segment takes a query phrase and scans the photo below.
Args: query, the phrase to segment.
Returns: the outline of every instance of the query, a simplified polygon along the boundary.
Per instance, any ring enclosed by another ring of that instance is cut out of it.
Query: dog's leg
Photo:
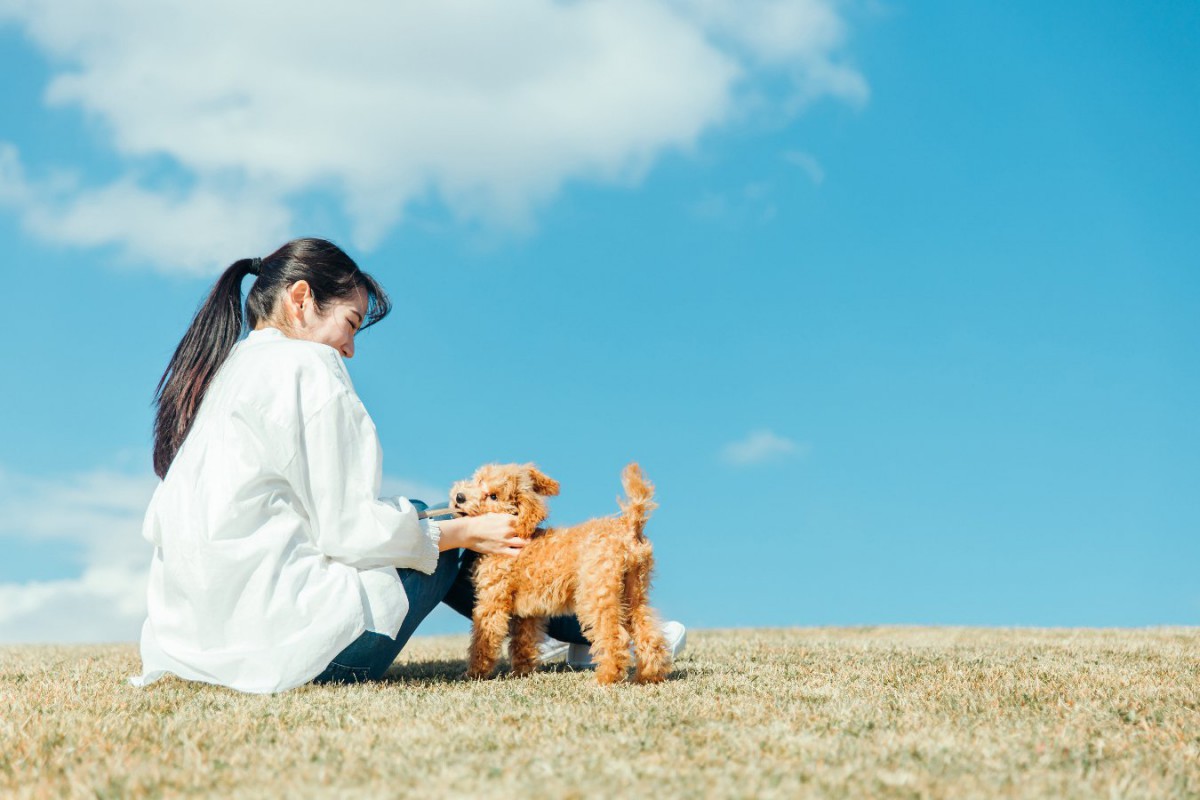
[[[630,615],[630,625],[637,662],[635,680],[640,683],[660,683],[671,670],[671,658],[658,620],[648,602],[648,594],[652,562],[648,560],[637,564],[625,577],[625,599]]]
[[[542,617],[513,618],[511,625],[511,634],[509,651],[513,674],[520,676],[527,675],[535,670],[538,664],[538,648],[545,631],[546,619]]]
[[[490,677],[496,665],[504,639],[508,632],[511,603],[505,587],[497,585],[480,592],[474,609],[469,663],[467,677],[474,679],[482,679]]]
[[[577,599],[577,611],[592,642],[592,656],[597,665],[596,676],[600,684],[612,684],[624,678],[628,670],[630,658],[628,633],[622,624],[623,608],[623,578],[619,563],[610,563],[606,560],[598,560],[581,574]]]

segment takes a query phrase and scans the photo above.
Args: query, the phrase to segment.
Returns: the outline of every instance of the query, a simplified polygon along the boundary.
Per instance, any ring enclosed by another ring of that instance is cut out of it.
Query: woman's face
[[[292,286],[284,298],[285,313],[290,324],[284,332],[290,337],[322,343],[334,348],[345,358],[352,358],[355,351],[354,337],[364,320],[368,309],[368,295],[361,286],[348,298],[336,298],[325,302],[323,311],[318,311],[307,282],[301,281]]]

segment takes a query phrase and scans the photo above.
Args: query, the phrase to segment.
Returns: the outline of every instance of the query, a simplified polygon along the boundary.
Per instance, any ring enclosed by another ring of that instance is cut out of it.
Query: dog
[[[510,636],[509,654],[513,673],[522,677],[538,667],[538,650],[548,617],[575,613],[590,643],[599,684],[612,684],[626,677],[630,660],[630,638],[636,654],[636,682],[660,683],[671,669],[671,656],[655,614],[648,601],[653,561],[652,548],[644,533],[646,520],[657,505],[653,500],[654,488],[634,462],[623,470],[622,479],[627,501],[618,500],[622,513],[563,528],[539,528],[548,515],[545,498],[559,494],[559,484],[531,464],[484,465],[469,480],[456,482],[450,491],[451,511],[470,516],[496,512],[516,515],[516,534],[528,542],[517,555],[484,555],[477,559],[473,575],[476,594],[467,677],[477,679],[489,678],[495,668],[505,636]]]

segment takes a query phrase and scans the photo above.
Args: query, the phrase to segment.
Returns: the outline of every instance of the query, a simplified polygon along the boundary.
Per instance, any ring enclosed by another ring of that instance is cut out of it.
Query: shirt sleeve
[[[382,478],[382,451],[374,424],[354,392],[340,391],[304,421],[297,457],[301,478],[307,489],[313,533],[317,547],[331,559],[362,569],[390,566],[412,568],[431,575],[438,563],[440,530],[434,522],[419,519],[416,507],[404,497],[378,499]]]

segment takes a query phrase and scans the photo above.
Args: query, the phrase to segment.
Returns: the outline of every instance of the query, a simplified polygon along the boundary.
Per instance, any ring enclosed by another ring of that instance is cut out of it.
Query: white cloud
[[[5,471],[0,473],[0,544],[6,539],[57,539],[78,548],[83,570],[77,577],[55,580],[0,584],[0,642],[128,641],[137,638],[145,612],[145,591],[151,548],[140,536],[141,518],[157,481],[151,476],[98,471],[50,479],[35,479]]]
[[[760,463],[774,459],[803,453],[807,451],[807,446],[798,443],[767,430],[759,430],[750,433],[743,439],[727,444],[722,451],[723,460],[734,466],[746,466]]]
[[[334,192],[354,226],[357,246],[371,248],[415,201],[440,200],[457,218],[501,226],[529,226],[536,210],[570,181],[636,183],[664,151],[691,149],[705,132],[730,121],[761,78],[783,75],[791,81],[793,107],[824,95],[859,104],[868,94],[863,76],[840,60],[847,33],[833,0],[619,0],[570,2],[535,0],[483,3],[474,0],[257,3],[238,1],[138,0],[0,0],[0,21],[14,20],[49,58],[55,71],[44,96],[51,106],[82,109],[127,171],[108,186],[52,191],[40,175],[32,182],[19,175],[24,224],[39,237],[79,246],[112,244],[129,257],[169,268],[211,267],[268,248],[295,225],[289,210],[306,192]],[[164,163],[184,188],[161,189]]]
[[[77,548],[82,569],[76,577],[0,584],[0,643],[31,642],[96,642],[137,640],[146,611],[145,597],[152,547],[141,536],[142,517],[158,480],[151,474],[129,474],[102,470],[50,478],[33,478],[0,469],[0,547],[17,540],[56,540]],[[423,483],[387,477],[384,488],[404,495],[411,489],[434,491]]]
[[[768,181],[755,181],[743,185],[738,191],[724,192],[706,191],[696,200],[690,204],[689,209],[694,216],[707,221],[716,222],[733,227],[738,227],[751,224],[768,224],[777,217],[778,208],[772,199],[772,187]]]
[[[76,179],[63,176],[39,182],[28,181],[16,147],[0,141],[0,207],[9,206],[17,212],[25,229],[42,239],[77,246],[115,248],[123,261],[158,266],[163,269],[202,273],[211,270],[217,250],[226,254],[225,262],[254,253],[267,253],[287,237],[291,221],[289,212],[280,201],[265,194],[197,186],[188,190],[146,189],[127,176],[101,188],[80,188]]]
[[[869,88],[863,76],[852,66],[838,59],[847,36],[847,26],[837,12],[838,3],[827,0],[676,0],[676,5],[695,17],[718,39],[726,39],[745,54],[753,65],[784,70],[793,78],[794,92],[791,99],[793,105],[803,105],[823,96],[837,97],[856,105],[864,104],[869,96]]]
[[[7,143],[0,142],[0,206],[19,206],[27,201],[28,189],[16,148]]]
[[[824,169],[816,158],[811,154],[800,151],[786,151],[783,157],[785,161],[798,167],[805,172],[813,183],[818,186],[823,183],[825,176]]]

